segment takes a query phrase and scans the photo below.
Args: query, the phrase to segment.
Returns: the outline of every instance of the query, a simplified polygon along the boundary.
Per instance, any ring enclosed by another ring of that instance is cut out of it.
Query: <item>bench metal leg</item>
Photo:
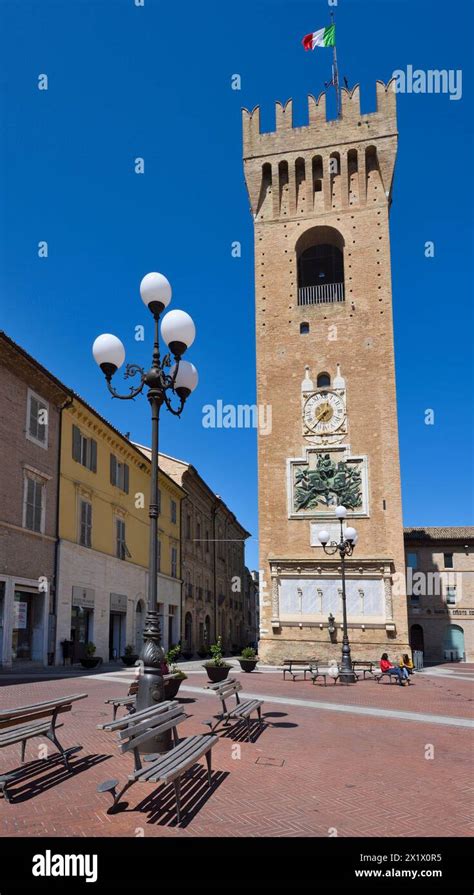
[[[248,742],[251,742],[251,724],[250,713],[247,717],[247,738]]]
[[[21,763],[23,764],[25,759],[26,745],[26,740],[23,740],[21,744]]]
[[[206,754],[206,758],[207,768],[209,786],[213,785],[212,784],[211,767],[211,754],[212,750],[210,748],[209,750]]]
[[[181,823],[181,815],[180,792],[180,778],[179,778],[173,782],[175,792],[176,802],[177,817],[178,823]]]
[[[261,706],[258,706],[257,708],[258,718],[260,726],[262,726],[262,723]]]
[[[116,704],[113,704],[113,721],[117,720],[116,719],[116,716],[118,707]]]
[[[111,793],[113,800],[113,805],[109,808],[107,813],[110,814],[115,812],[120,801],[125,792],[132,786],[135,781],[133,780],[128,780],[124,787],[123,787],[117,795],[116,788],[117,780],[112,780],[100,785],[97,791],[108,791]]]
[[[65,767],[68,771],[72,773],[72,769],[69,763],[68,758],[67,752],[63,748],[57,738],[53,728],[52,727],[45,735],[56,747],[60,753],[64,762]]]

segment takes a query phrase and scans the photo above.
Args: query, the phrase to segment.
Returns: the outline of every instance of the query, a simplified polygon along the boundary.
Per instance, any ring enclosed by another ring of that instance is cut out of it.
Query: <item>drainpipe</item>
[[[73,403],[73,397],[68,397],[59,407],[58,455],[57,464],[57,483],[56,506],[56,523],[54,561],[54,585],[51,589],[49,611],[49,617],[54,618],[55,638],[52,652],[48,654],[48,665],[54,665],[56,658],[56,633],[57,613],[59,586],[59,523],[60,501],[61,471],[62,435],[62,419],[63,411]]]

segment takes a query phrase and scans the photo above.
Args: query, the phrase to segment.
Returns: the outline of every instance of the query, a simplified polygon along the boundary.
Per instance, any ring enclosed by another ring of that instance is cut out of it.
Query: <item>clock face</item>
[[[317,434],[323,435],[333,433],[337,431],[343,423],[345,419],[345,408],[343,400],[334,392],[322,391],[309,397],[306,402],[304,408],[304,421],[307,427]]]

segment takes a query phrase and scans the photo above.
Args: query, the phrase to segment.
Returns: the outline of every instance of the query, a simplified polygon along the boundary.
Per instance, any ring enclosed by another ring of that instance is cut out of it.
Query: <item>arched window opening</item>
[[[367,188],[367,201],[377,201],[382,185],[379,165],[377,151],[375,146],[369,146],[366,150],[366,166]]]
[[[281,215],[287,214],[289,210],[289,204],[288,200],[289,194],[289,176],[288,161],[281,161],[279,164],[279,188],[280,210]]]
[[[305,167],[305,162],[303,158],[297,158],[295,164],[295,177],[297,210],[302,212],[304,210],[306,202],[305,189],[306,180]]]
[[[315,156],[312,161],[313,193],[322,192],[323,167],[322,158],[321,156]]]
[[[351,149],[348,153],[348,169],[349,191],[349,203],[353,204],[358,201],[358,196],[359,192],[358,187],[358,154],[356,149]]]
[[[331,384],[331,380],[330,375],[326,372],[320,372],[317,377],[317,388],[329,387]]]
[[[296,244],[296,252],[298,275],[298,305],[304,305],[323,304],[344,301],[344,241],[339,231],[332,227],[313,227],[300,236]]]
[[[267,207],[271,213],[272,176],[272,168],[270,163],[265,163],[262,167],[262,174],[260,194],[257,209],[257,214],[259,214],[262,219],[266,216]]]
[[[341,191],[340,187],[341,181],[341,166],[340,155],[337,151],[330,154],[329,165],[330,180],[331,194],[331,202],[333,209],[341,200]]]
[[[344,241],[340,233],[334,228],[325,226],[311,228],[298,239],[296,246],[298,281],[298,305],[307,305],[338,302],[344,301],[344,266],[343,255]]]
[[[308,334],[310,330],[310,327],[308,322],[303,322],[301,323],[300,324],[300,334]]]

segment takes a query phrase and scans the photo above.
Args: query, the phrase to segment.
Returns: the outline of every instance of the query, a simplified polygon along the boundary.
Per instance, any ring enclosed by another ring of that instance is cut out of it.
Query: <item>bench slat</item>
[[[154,782],[161,780],[165,783],[170,782],[180,776],[186,770],[196,763],[201,756],[211,749],[217,740],[217,737],[210,735],[203,735],[201,742],[196,744],[191,753],[187,752],[175,757],[175,761],[173,765],[164,770],[159,768],[152,769],[153,773],[147,779]]]
[[[42,722],[35,726],[23,725],[18,728],[13,728],[9,731],[3,734],[0,734],[0,747],[2,747],[20,742],[25,739],[29,739],[47,732],[51,729],[51,724],[48,722]],[[58,729],[64,725],[56,725],[54,730]]]
[[[170,769],[176,762],[176,757],[185,757],[191,753],[197,743],[201,741],[203,735],[194,735],[184,739],[170,750],[160,756],[150,765],[135,772],[129,776],[129,779],[144,781],[148,780],[152,774],[156,773],[157,768],[162,772]]]
[[[16,708],[0,709],[0,721],[14,716],[18,713],[37,710],[53,706],[58,706],[76,701],[80,699],[87,698],[87,693],[82,694],[76,694],[29,705],[21,706]]]
[[[146,727],[144,731],[137,736],[132,735],[128,740],[128,742],[119,744],[119,749],[122,753],[136,748],[142,743],[175,727],[188,717],[184,714],[181,716],[172,717],[169,721],[161,721],[152,727]]]
[[[159,710],[160,712],[165,711],[172,706],[179,705],[175,700],[168,700],[157,704],[153,707],[149,707],[142,709],[135,713],[116,720],[97,725],[97,728],[109,731],[113,731],[118,730],[131,724],[138,724],[142,720],[150,716],[150,714]]]
[[[132,739],[139,735],[144,731],[154,728],[165,722],[183,716],[183,721],[186,716],[183,707],[177,703],[163,711],[155,711],[150,713],[136,724],[131,717],[128,727],[119,731],[118,736],[118,740],[128,739]]]

